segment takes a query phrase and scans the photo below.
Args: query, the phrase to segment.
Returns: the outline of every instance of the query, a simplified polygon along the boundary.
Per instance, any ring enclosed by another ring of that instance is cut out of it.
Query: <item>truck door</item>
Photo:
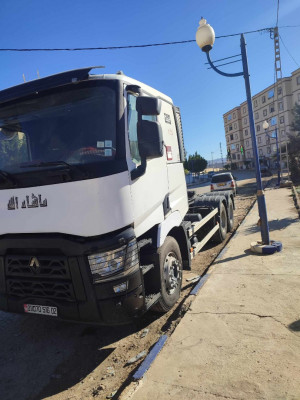
[[[141,235],[157,224],[161,223],[164,219],[164,211],[163,204],[165,199],[168,194],[168,177],[166,163],[166,156],[155,158],[147,161],[146,171],[143,175],[135,179],[131,179],[131,190],[135,233],[138,238]],[[137,134],[137,121],[138,117],[136,109],[136,101],[137,95],[129,92],[126,94],[127,108],[127,121],[128,141],[129,145],[127,151],[128,155],[127,160],[130,172],[141,164],[141,160],[139,152]],[[156,120],[157,116],[143,116],[148,119]]]

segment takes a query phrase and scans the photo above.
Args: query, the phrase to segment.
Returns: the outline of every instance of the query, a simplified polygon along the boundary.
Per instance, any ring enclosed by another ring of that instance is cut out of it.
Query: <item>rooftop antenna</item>
[[[23,78],[24,82],[26,82],[25,75],[23,72]]]
[[[39,70],[37,68],[37,74],[39,80],[40,78]]]

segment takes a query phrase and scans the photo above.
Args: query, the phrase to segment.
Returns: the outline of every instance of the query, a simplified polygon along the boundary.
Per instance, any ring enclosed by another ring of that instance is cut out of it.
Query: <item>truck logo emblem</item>
[[[32,257],[30,261],[30,264],[29,265],[32,271],[36,273],[37,272],[39,271],[40,265],[40,264],[37,258],[36,257]]]
[[[14,210],[19,209],[19,205],[20,203],[22,209],[26,208],[30,208],[47,207],[47,199],[42,199],[42,197],[39,193],[37,196],[32,193],[31,198],[27,195],[24,200],[19,201],[18,197],[13,196],[9,199],[7,207],[8,210]]]

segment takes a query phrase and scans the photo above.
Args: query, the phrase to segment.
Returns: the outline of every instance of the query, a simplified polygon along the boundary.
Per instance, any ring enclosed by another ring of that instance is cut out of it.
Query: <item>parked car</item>
[[[207,175],[210,180],[214,174],[215,176],[215,172],[213,171],[209,171]]]
[[[219,173],[214,175],[211,179],[211,192],[215,191],[226,190],[232,190],[236,196],[237,191],[237,186],[236,182],[237,178],[232,175],[231,173],[227,172],[225,173]]]

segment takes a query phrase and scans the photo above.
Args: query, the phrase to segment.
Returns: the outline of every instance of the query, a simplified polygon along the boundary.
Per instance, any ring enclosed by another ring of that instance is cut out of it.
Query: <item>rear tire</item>
[[[180,297],[182,282],[182,259],[179,246],[176,240],[172,236],[167,236],[163,245],[158,249],[160,274],[161,296],[157,303],[152,308],[153,311],[161,313],[165,313],[172,308]]]
[[[232,232],[234,228],[234,210],[233,203],[231,198],[229,198],[227,212],[227,228],[228,232]]]
[[[219,228],[217,232],[213,235],[212,240],[217,243],[221,243],[225,240],[227,232],[227,223],[228,225],[227,218],[227,214],[226,209],[224,203],[220,203],[219,218]]]

